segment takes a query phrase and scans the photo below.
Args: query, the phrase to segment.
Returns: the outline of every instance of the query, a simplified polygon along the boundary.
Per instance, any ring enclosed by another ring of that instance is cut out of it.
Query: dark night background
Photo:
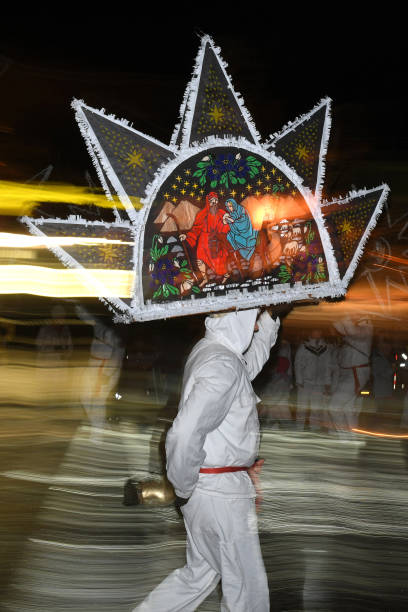
[[[129,120],[135,128],[164,142],[169,142],[199,45],[199,34],[208,33],[220,47],[236,90],[240,91],[263,139],[281,129],[287,122],[308,111],[324,96],[332,97],[332,126],[326,163],[325,198],[344,195],[352,188],[373,187],[386,181],[391,187],[389,205],[395,218],[405,212],[405,174],[408,146],[405,88],[406,82],[406,34],[402,17],[392,9],[382,7],[377,14],[368,7],[364,18],[359,18],[353,6],[328,4],[325,11],[306,7],[300,12],[271,5],[269,9],[248,3],[208,4],[175,3],[164,12],[158,5],[140,15],[138,4],[133,12],[117,15],[99,8],[92,17],[85,17],[82,12],[64,9],[60,16],[52,11],[8,20],[0,36],[0,178],[24,182],[51,164],[53,168],[50,181],[87,185],[85,173],[89,172],[95,184],[99,183],[70,106],[73,97],[82,98],[87,104]],[[1,229],[21,232],[21,226],[16,219],[0,216]],[[384,225],[384,214],[376,230],[393,241],[396,230]]]
[[[98,11],[96,18],[85,18],[80,12],[66,11],[53,21],[45,14],[9,21],[0,34],[0,84],[1,175],[4,179],[25,180],[48,165],[54,165],[52,180],[84,184],[84,172],[93,168],[76,124],[70,102],[73,97],[82,98],[91,106],[104,109],[132,122],[134,127],[165,142],[169,141],[198,47],[200,33],[209,33],[221,48],[235,87],[240,92],[263,138],[280,129],[286,122],[309,110],[325,95],[333,99],[333,122],[328,154],[326,195],[349,189],[350,185],[371,187],[383,180],[391,182],[392,165],[405,159],[404,151],[408,148],[405,99],[406,71],[406,47],[404,26],[398,14],[383,8],[379,14],[368,12],[362,20],[347,6],[328,5],[325,12],[306,9],[300,14],[275,7],[260,9],[250,4],[200,4],[192,15],[191,4],[176,3],[164,15],[158,7],[150,13],[114,16]]]

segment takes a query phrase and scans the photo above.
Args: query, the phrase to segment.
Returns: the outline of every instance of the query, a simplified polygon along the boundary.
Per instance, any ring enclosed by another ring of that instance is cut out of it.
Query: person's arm
[[[198,373],[196,381],[189,395],[180,405],[178,414],[166,437],[167,473],[168,480],[172,483],[177,497],[185,500],[190,497],[197,483],[199,476],[199,471],[205,460],[206,454],[203,448],[207,434],[214,430],[221,424],[229,410],[236,393],[236,386],[238,374],[232,362],[216,354],[211,356],[211,361],[207,360]]]
[[[257,376],[262,369],[264,365],[269,358],[271,349],[275,344],[280,324],[279,317],[275,321],[266,310],[257,321],[258,327],[258,331],[254,333],[252,341],[247,351],[245,352],[244,357],[251,381]]]

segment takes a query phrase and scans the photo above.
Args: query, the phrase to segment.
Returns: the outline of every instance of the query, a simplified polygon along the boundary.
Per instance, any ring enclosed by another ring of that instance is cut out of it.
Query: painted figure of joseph
[[[229,275],[227,269],[228,248],[225,236],[230,230],[230,226],[222,220],[226,212],[218,207],[218,195],[214,192],[210,192],[206,197],[206,204],[204,208],[197,213],[194,223],[190,231],[186,234],[180,234],[180,240],[186,240],[190,246],[196,247],[197,266],[202,276],[201,287],[208,282],[207,267],[214,271],[217,276],[223,276],[223,283]]]

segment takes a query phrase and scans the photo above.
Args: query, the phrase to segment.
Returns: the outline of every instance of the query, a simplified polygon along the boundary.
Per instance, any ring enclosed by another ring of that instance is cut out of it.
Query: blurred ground
[[[119,384],[127,391],[121,401],[109,400],[109,423],[105,429],[90,428],[78,399],[78,381],[87,364],[87,348],[76,348],[67,367],[50,367],[40,372],[31,350],[9,350],[2,366],[1,442],[0,451],[1,573],[2,609],[21,612],[28,610],[124,611],[132,609],[167,573],[184,563],[185,534],[182,521],[173,506],[128,508],[122,505],[122,486],[130,474],[140,479],[160,478],[159,442],[170,409],[164,407],[172,393],[162,396],[152,393],[150,370]],[[321,433],[264,429],[260,454],[266,459],[263,480],[265,499],[258,521],[270,587],[272,611],[406,610],[407,594],[408,480],[405,443],[399,439],[385,439],[362,435],[345,442]],[[218,610],[220,595],[218,589],[199,609]],[[377,417],[367,407],[361,421],[372,427]],[[177,380],[167,385],[176,394]]]

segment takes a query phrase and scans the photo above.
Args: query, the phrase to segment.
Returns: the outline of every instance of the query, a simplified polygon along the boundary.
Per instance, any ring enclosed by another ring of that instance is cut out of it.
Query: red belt
[[[246,471],[250,468],[246,466],[226,466],[228,467],[208,468],[202,468],[200,469],[200,473],[209,474],[215,474],[231,472],[244,471]]]
[[[341,367],[341,369],[349,370],[353,370],[354,380],[355,390],[355,394],[359,396],[360,388],[359,381],[357,371],[358,368],[368,367],[371,365],[368,363],[366,364],[362,364],[354,366],[348,367],[339,366]]]

